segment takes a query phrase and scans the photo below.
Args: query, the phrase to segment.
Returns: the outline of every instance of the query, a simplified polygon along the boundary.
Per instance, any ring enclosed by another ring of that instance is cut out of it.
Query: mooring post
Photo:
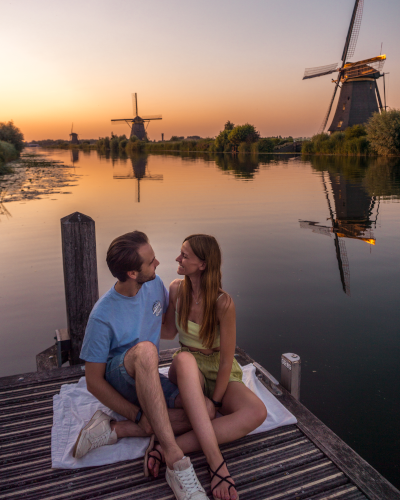
[[[299,400],[300,398],[301,365],[301,361],[300,357],[296,354],[292,353],[286,353],[281,355],[281,386],[285,388],[295,399]]]
[[[81,363],[79,356],[87,323],[91,310],[99,297],[96,252],[95,229],[95,223],[93,219],[78,212],[76,212],[61,219],[62,250],[67,318],[67,324],[71,345],[69,360],[71,365]]]

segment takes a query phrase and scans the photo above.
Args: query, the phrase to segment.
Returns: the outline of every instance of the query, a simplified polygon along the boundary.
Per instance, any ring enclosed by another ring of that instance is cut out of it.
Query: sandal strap
[[[148,454],[148,458],[152,458],[157,461],[161,464],[163,463],[162,459],[162,455],[161,455],[160,451],[154,448],[154,449],[149,452]],[[151,454],[154,452],[158,453],[158,454],[160,458]]]
[[[228,488],[228,492],[231,490],[229,489],[236,486],[233,483],[227,479],[232,477],[229,475],[224,477],[218,474],[218,472],[224,464],[225,466],[227,461],[223,460],[223,461],[218,468],[214,471],[208,466],[208,469],[212,476],[211,481],[217,476],[220,480],[215,486],[211,488],[211,493],[213,493],[214,489],[218,487],[222,482],[226,482],[230,485]]]

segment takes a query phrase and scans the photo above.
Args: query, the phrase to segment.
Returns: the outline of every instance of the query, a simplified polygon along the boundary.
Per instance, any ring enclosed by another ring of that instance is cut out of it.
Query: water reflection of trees
[[[346,181],[351,183],[361,185],[369,196],[374,197],[379,197],[383,199],[400,199],[400,158],[366,157],[312,156],[307,158],[314,169],[321,172],[326,171],[330,174],[338,174],[344,177]]]
[[[218,168],[225,172],[232,172],[235,177],[243,179],[249,180],[253,179],[256,172],[258,171],[259,167],[258,155],[253,155],[239,154],[237,155],[225,154],[214,155],[214,160]]]

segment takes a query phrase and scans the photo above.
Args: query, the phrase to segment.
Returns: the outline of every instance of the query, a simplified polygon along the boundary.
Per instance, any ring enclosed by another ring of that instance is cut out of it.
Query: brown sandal
[[[144,462],[144,473],[145,477],[149,477],[150,473],[149,474],[148,462],[149,458],[152,458],[160,463],[160,465],[163,463],[162,458],[160,451],[154,448],[155,435],[154,434],[150,437],[150,441],[145,453]],[[158,453],[159,457],[156,456],[149,453],[154,453],[154,452]]]

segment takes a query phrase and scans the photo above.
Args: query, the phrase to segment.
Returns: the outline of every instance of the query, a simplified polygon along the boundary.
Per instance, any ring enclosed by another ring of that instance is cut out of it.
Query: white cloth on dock
[[[52,459],[52,468],[70,469],[103,465],[143,457],[149,442],[149,438],[122,438],[114,445],[104,446],[93,450],[79,460],[72,457],[72,450],[79,433],[83,426],[87,424],[97,409],[101,409],[116,420],[124,420],[124,418],[104,406],[92,395],[87,390],[85,377],[81,377],[78,383],[62,385],[60,393],[53,397],[53,420],[51,449]],[[243,381],[266,405],[268,412],[267,418],[261,426],[254,430],[251,434],[259,433],[282,426],[294,424],[298,421],[261,383],[256,377],[254,365],[250,364],[243,367]],[[159,371],[167,376],[169,367],[163,367]]]

